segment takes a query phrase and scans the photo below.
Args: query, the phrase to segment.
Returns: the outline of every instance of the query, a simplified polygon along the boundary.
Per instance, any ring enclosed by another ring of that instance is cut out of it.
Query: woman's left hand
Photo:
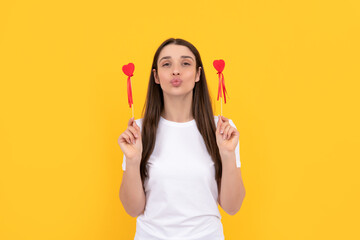
[[[220,153],[227,153],[234,152],[239,140],[239,134],[238,130],[234,127],[230,125],[229,120],[229,119],[223,116],[219,116],[217,124],[216,133],[216,138],[217,144],[219,148]]]

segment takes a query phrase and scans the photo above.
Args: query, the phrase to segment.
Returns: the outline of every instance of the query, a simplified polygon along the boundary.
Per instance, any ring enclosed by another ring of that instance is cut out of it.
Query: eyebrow
[[[159,62],[164,59],[169,59],[172,57],[170,56],[164,56],[166,57],[162,57],[159,61]],[[194,59],[190,56],[181,56],[181,58],[191,58],[194,62]]]

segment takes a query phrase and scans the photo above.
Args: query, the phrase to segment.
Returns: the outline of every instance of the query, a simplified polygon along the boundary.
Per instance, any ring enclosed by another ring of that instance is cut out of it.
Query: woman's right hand
[[[118,144],[119,144],[121,149],[125,155],[127,162],[127,164],[140,164],[142,155],[142,143],[141,132],[139,127],[134,120],[134,116],[129,120],[128,124],[128,128],[119,136],[118,140]]]

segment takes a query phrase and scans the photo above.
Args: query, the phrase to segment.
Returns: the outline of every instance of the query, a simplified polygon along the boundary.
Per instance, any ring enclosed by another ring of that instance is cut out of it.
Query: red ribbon
[[[128,75],[127,82],[127,88],[128,102],[130,109],[131,107],[131,106],[133,103],[132,92],[131,85],[131,81],[130,79],[132,75],[133,77],[132,73],[129,77]]]
[[[225,85],[223,73],[221,72],[217,72],[217,73],[219,76],[219,82],[218,93],[217,100],[219,100],[219,97],[222,97],[222,94],[221,89],[222,89],[224,97],[224,101],[226,104],[226,95],[227,93]]]

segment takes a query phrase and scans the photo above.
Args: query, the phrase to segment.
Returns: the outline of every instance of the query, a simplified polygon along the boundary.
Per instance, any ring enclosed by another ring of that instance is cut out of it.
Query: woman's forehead
[[[165,46],[161,51],[159,55],[159,60],[160,62],[162,58],[167,58],[165,59],[174,58],[172,59],[180,58],[183,56],[190,56],[195,62],[195,57],[194,55],[188,47],[181,45],[170,44],[170,45]]]

